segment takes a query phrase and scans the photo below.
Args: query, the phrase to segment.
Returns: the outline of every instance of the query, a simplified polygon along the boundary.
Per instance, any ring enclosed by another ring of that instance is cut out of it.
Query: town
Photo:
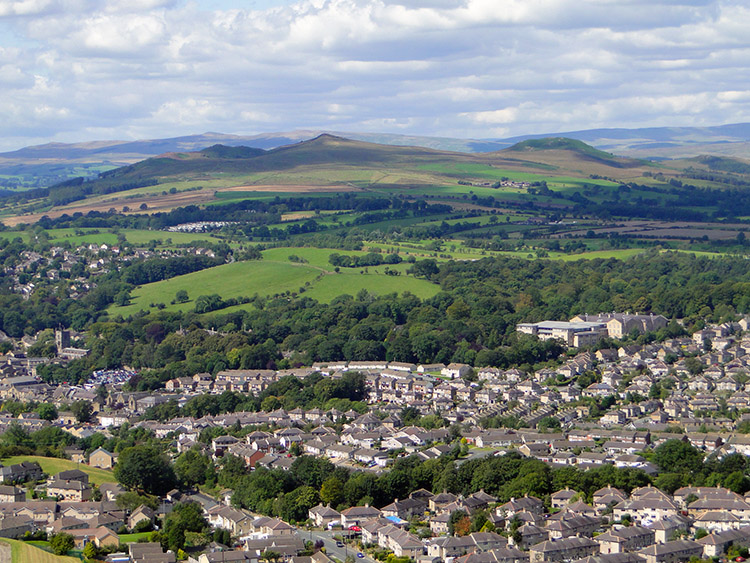
[[[25,461],[0,468],[3,479],[0,536],[12,538],[70,535],[76,549],[91,544],[109,561],[175,561],[177,557],[199,562],[276,560],[323,563],[355,557],[368,560],[388,553],[402,561],[469,563],[543,561],[677,562],[747,552],[750,537],[750,487],[746,477],[727,475],[724,480],[693,485],[689,478],[664,466],[664,451],[678,447],[719,464],[746,460],[750,453],[750,393],[746,389],[750,350],[747,317],[656,343],[580,352],[552,366],[528,373],[517,369],[378,361],[320,362],[306,368],[279,370],[226,370],[167,380],[164,390],[137,393],[123,388],[135,373],[127,369],[96,372],[86,385],[44,383],[35,372],[47,358],[33,359],[20,352],[29,341],[18,340],[3,358],[0,398],[7,404],[54,405],[54,417],[40,411],[0,412],[3,435],[35,434],[54,427],[73,438],[61,454],[79,465],[108,471],[117,466],[119,454],[102,446],[125,429],[146,433],[164,444],[173,463],[185,456],[200,456],[218,467],[238,459],[246,472],[300,472],[299,459],[316,458],[338,471],[384,478],[409,459],[455,465],[524,459],[545,465],[556,476],[567,469],[583,473],[608,470],[642,476],[624,487],[615,473],[597,490],[519,488],[520,496],[512,496],[499,485],[465,494],[455,484],[442,490],[405,487],[406,496],[385,499],[381,504],[348,505],[343,496],[312,492],[310,506],[290,520],[249,510],[240,493],[225,488],[212,495],[185,484],[158,496],[158,506],[126,506],[117,500],[128,488],[113,481],[93,484],[88,473],[75,468],[47,474],[37,462]],[[648,332],[667,324],[664,316],[613,313],[518,326],[519,332],[557,339],[573,349],[601,338]],[[208,528],[227,531],[226,544],[216,542],[166,551],[167,543],[132,543],[122,552],[120,534],[157,528],[177,506],[196,505]],[[266,394],[280,385],[309,381],[363,384],[362,400],[348,403],[358,410],[283,408],[283,398]],[[180,416],[192,401],[265,395],[260,410]],[[58,361],[69,361],[88,352],[70,345],[79,335],[62,329],[54,332]]]

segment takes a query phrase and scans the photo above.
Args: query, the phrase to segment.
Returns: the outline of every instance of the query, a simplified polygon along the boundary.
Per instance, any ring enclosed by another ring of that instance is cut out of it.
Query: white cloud
[[[0,4],[0,17],[17,16],[28,16],[42,13],[48,9],[52,4],[52,0],[3,0]]]
[[[405,132],[414,134],[486,137],[601,127],[714,124],[750,118],[750,37],[750,7],[730,0],[263,0],[256,5],[269,9],[236,9],[236,3],[204,0],[0,0],[0,22],[13,32],[0,37],[0,144],[9,149],[41,139],[70,141],[106,137],[161,137],[212,130],[239,133],[306,128]]]

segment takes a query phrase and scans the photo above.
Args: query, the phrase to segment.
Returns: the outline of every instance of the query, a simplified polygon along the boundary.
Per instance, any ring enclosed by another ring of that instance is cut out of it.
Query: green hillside
[[[4,544],[10,547],[11,555],[11,560],[7,563],[80,563],[80,559],[76,557],[64,556],[58,556],[24,542],[10,539],[1,539],[0,544]],[[0,560],[6,562],[1,557],[0,552]]]
[[[365,252],[344,251],[314,248],[275,248],[264,252],[264,259],[260,261],[235,262],[141,286],[132,291],[130,303],[125,306],[112,306],[109,310],[110,314],[126,317],[142,310],[155,310],[162,305],[165,310],[189,311],[195,308],[197,298],[203,295],[219,294],[224,300],[243,297],[280,295],[289,293],[302,294],[323,302],[329,302],[341,294],[355,295],[363,289],[378,295],[408,291],[422,298],[433,296],[441,289],[436,284],[406,275],[406,264],[360,268],[340,268],[338,274],[328,260],[329,255],[333,253],[352,256],[363,256]],[[186,290],[190,299],[184,303],[174,303],[176,292]],[[386,274],[386,268],[401,272],[396,276]]]
[[[66,470],[78,469],[89,475],[90,482],[98,486],[104,483],[115,483],[116,481],[112,472],[107,470],[91,467],[85,464],[79,464],[69,460],[58,458],[52,458],[40,456],[21,455],[9,457],[2,460],[3,465],[17,464],[26,461],[38,462],[46,474],[53,475]]]
[[[597,149],[581,141],[573,139],[561,137],[553,137],[549,138],[524,140],[505,150],[510,151],[550,150],[570,150],[601,158],[614,158],[614,155]]]

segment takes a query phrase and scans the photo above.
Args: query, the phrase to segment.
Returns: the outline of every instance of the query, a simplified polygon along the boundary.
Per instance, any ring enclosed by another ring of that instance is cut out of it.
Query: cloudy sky
[[[53,141],[160,138],[209,131],[240,134],[312,129],[484,138],[606,127],[715,125],[750,121],[750,5],[745,1],[647,0],[0,0],[0,151]]]

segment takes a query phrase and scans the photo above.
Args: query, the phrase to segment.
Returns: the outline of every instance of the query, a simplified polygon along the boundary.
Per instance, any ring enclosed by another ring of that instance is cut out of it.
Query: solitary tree
[[[52,536],[50,540],[50,546],[56,555],[66,555],[75,545],[74,539],[72,535],[65,533],[60,533]]]

